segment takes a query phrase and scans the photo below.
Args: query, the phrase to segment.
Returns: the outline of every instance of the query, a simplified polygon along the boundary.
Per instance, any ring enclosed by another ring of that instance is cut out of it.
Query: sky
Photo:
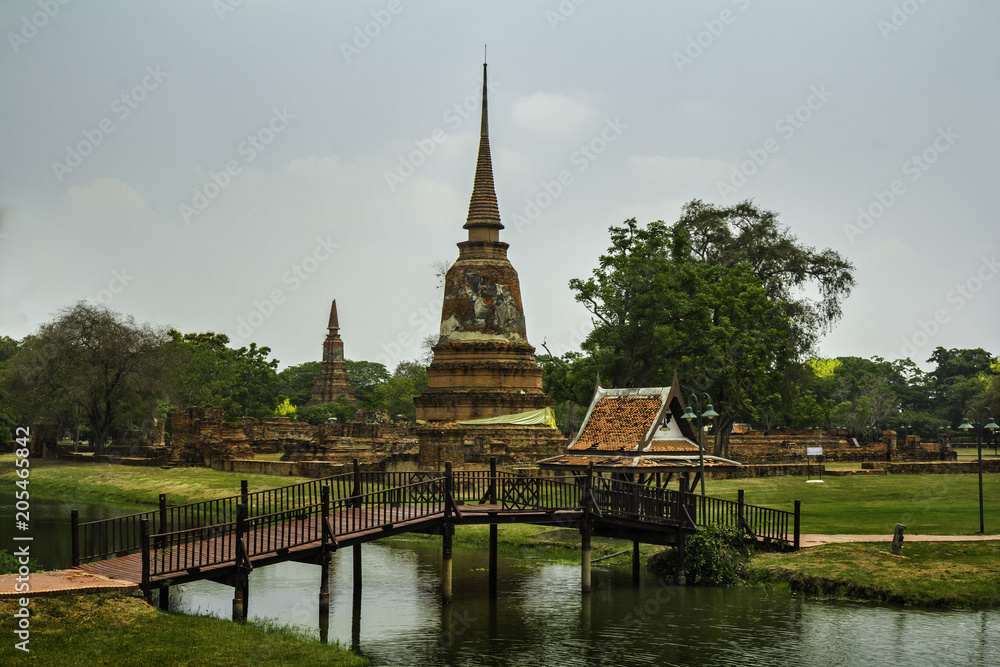
[[[395,365],[422,355],[421,341],[438,330],[443,295],[434,265],[458,257],[477,153],[484,45],[488,45],[490,139],[498,200],[511,262],[519,274],[529,342],[558,354],[577,348],[592,326],[589,315],[567,286],[570,278],[587,278],[609,243],[608,228],[627,219],[675,221],[688,200],[728,205],[747,199],[773,211],[804,246],[838,251],[855,265],[856,288],[843,305],[843,317],[820,341],[818,354],[911,359],[923,366],[935,347],[1000,349],[1000,236],[996,156],[1000,155],[1000,3],[905,0],[822,3],[794,1],[620,2],[572,0],[533,2],[297,2],[218,0],[155,2],[3,1],[0,13],[0,334],[21,339],[79,300],[105,305],[138,320],[187,332],[222,331],[237,345],[267,345],[283,367],[320,359],[330,303],[336,298],[346,357]]]

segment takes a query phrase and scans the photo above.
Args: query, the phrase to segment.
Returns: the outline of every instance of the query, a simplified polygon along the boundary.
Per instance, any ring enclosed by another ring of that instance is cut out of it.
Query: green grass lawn
[[[707,480],[706,495],[735,500],[738,488],[744,489],[746,503],[792,511],[795,499],[802,500],[801,532],[827,534],[892,534],[896,523],[906,524],[908,534],[973,534],[979,531],[978,476],[974,474],[927,474],[923,475],[887,475],[824,477],[823,483],[807,483],[804,477],[777,477],[736,480]],[[986,533],[1000,534],[1000,473],[988,473],[983,475]]]
[[[116,593],[108,594],[33,598],[31,605],[29,653],[16,650],[8,622],[16,609],[16,600],[0,600],[0,614],[8,631],[0,651],[0,664],[10,664],[115,666],[190,665],[234,666],[239,665],[312,665],[363,666],[371,663],[336,645],[325,645],[306,637],[296,630],[273,622],[241,624],[218,618],[159,612],[141,598]]]
[[[926,606],[970,607],[985,608],[1000,606],[1000,541],[953,543],[921,543],[905,542],[900,556],[892,555],[886,543],[830,544],[785,554],[761,554],[756,557],[752,567],[759,577],[766,580],[788,581],[794,589],[821,596],[852,597]]]

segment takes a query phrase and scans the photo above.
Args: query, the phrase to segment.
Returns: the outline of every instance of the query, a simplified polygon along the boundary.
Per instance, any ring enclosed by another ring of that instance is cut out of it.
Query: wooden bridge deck
[[[444,511],[428,516],[415,516],[411,507],[392,508],[355,508],[344,510],[331,518],[334,523],[350,525],[349,531],[337,535],[337,548],[359,544],[406,532],[438,529],[446,519]],[[251,561],[258,566],[286,560],[314,560],[320,555],[322,526],[314,517],[290,521],[279,534],[265,527],[247,534],[245,541],[260,547]],[[578,520],[581,512],[562,510],[506,510],[499,504],[479,504],[475,505],[457,505],[456,524],[516,523],[555,523],[568,525]],[[138,552],[75,566],[73,569],[111,579],[139,584],[143,582],[143,553]],[[235,566],[234,560],[187,569],[183,571],[149,576],[149,583],[155,587],[167,581],[175,584],[227,575]],[[177,559],[181,562],[195,562],[198,554],[222,551],[227,537],[217,536],[187,543],[177,548],[182,552],[165,555],[167,560]],[[287,542],[300,542],[297,546],[286,547]]]

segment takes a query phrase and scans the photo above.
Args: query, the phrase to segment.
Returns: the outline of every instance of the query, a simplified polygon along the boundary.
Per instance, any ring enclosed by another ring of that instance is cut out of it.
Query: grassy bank
[[[369,665],[368,661],[336,645],[325,645],[305,637],[294,629],[272,623],[251,623],[243,625],[212,617],[182,615],[157,611],[140,598],[119,594],[33,598],[31,605],[29,653],[14,649],[12,640],[5,641],[0,651],[0,662],[7,664],[120,666],[125,665],[199,665],[229,666],[254,664],[283,665],[319,664],[345,666]],[[0,616],[8,636],[17,601],[0,599]]]
[[[176,468],[142,467],[32,459],[30,471],[30,488],[33,496],[52,498],[70,498],[93,502],[133,503],[147,505],[157,505],[159,493],[166,493],[169,504],[181,504],[238,495],[240,491],[240,479],[247,479],[250,492],[308,481],[308,478],[232,473],[203,468]],[[14,469],[14,454],[0,455],[0,484],[10,487],[17,478]]]
[[[888,543],[862,543],[832,544],[809,548],[795,553],[758,555],[752,563],[753,577],[759,581],[786,582],[795,590],[811,596],[870,600],[933,607],[991,608],[1000,606],[1000,541],[995,542],[933,543],[904,543],[901,555],[895,556],[888,549]]]

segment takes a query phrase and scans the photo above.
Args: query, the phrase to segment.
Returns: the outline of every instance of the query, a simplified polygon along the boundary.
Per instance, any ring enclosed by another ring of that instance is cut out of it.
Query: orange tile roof
[[[588,450],[611,451],[634,451],[643,440],[660,410],[662,403],[660,396],[606,396],[598,400],[590,414],[584,431],[570,449],[576,451]]]
[[[695,452],[699,451],[698,447],[694,444],[685,440],[679,440],[675,439],[667,440],[658,440],[654,439],[644,453],[657,452]]]

